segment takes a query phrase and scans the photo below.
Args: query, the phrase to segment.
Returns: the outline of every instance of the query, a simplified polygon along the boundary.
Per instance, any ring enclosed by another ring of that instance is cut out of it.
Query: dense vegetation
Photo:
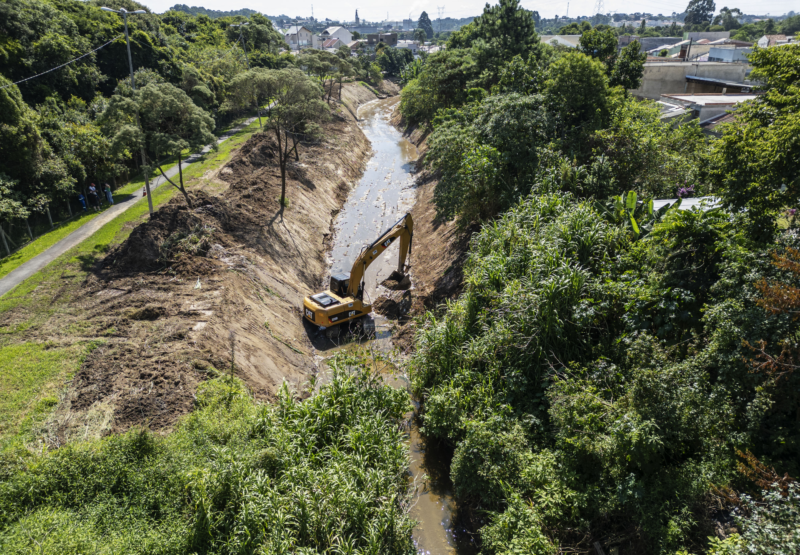
[[[408,121],[430,129],[425,163],[438,178],[433,197],[440,217],[480,231],[473,236],[464,270],[464,290],[458,299],[420,319],[411,367],[415,392],[424,400],[424,433],[454,447],[450,474],[463,512],[488,519],[480,531],[483,553],[555,553],[562,549],[593,549],[594,540],[625,553],[787,553],[797,551],[800,502],[791,478],[800,472],[800,432],[797,426],[800,376],[795,375],[800,244],[794,218],[800,182],[797,173],[800,96],[800,46],[758,50],[751,59],[765,95],[740,109],[738,121],[725,127],[721,140],[709,141],[693,121],[670,127],[659,120],[659,110],[626,95],[641,77],[639,57],[616,52],[616,40],[602,31],[584,32],[578,53],[540,46],[534,34],[505,46],[481,27],[529,29],[514,1],[505,0],[452,36],[448,52],[432,56],[411,75],[400,106]],[[651,199],[717,194],[723,206],[712,210],[652,210]],[[498,54],[490,63],[482,50],[489,43]]]
[[[0,549],[5,554],[51,553],[64,555],[92,553],[161,554],[196,553],[371,553],[412,554],[411,523],[403,509],[407,486],[404,471],[408,457],[399,424],[410,406],[406,392],[381,385],[381,380],[367,370],[359,370],[355,359],[340,359],[333,363],[333,380],[312,397],[300,404],[285,387],[274,405],[255,403],[241,384],[222,377],[205,382],[198,393],[196,410],[169,436],[158,437],[142,429],[94,443],[68,445],[51,454],[33,455],[26,451],[6,453],[0,464]]]
[[[141,99],[133,99],[122,19],[118,14],[100,10],[100,5],[131,10],[146,9],[132,0],[0,0],[0,224],[17,244],[27,236],[26,218],[43,219],[48,209],[55,220],[68,214],[67,203],[78,209],[76,198],[92,182],[122,182],[142,168],[138,138],[129,132],[123,142],[120,130],[136,128],[134,109],[141,106]],[[173,119],[203,121],[203,126],[219,132],[241,114],[254,112],[256,106],[235,101],[234,79],[250,67],[273,70],[296,66],[296,58],[285,51],[286,43],[269,19],[257,13],[216,18],[171,10],[161,15],[149,13],[128,17],[132,58],[137,88],[156,87],[162,99],[176,99],[186,117]],[[151,139],[163,129],[146,130],[145,154],[150,171],[163,161],[176,162],[176,153],[209,137],[206,132],[176,133],[170,128],[168,144],[156,145]],[[333,59],[347,69],[347,76],[376,84],[383,78],[373,56],[350,57],[348,51]],[[118,117],[125,103],[132,99],[137,105],[128,105],[127,122]],[[54,71],[48,71],[87,53],[86,57]],[[46,72],[41,76],[14,85],[10,84]],[[334,69],[328,63],[328,74],[341,74]]]

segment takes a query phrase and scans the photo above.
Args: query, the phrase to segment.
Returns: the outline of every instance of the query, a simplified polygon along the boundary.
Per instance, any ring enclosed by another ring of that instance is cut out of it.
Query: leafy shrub
[[[756,303],[764,275],[774,283],[797,284],[789,263],[771,264],[764,245],[747,241],[738,217],[719,211],[671,211],[636,231],[628,218],[598,210],[600,205],[556,191],[567,183],[587,182],[568,171],[547,173],[536,185],[539,190],[474,235],[464,270],[465,291],[441,313],[428,313],[419,321],[411,367],[413,388],[424,400],[423,431],[456,447],[450,474],[461,503],[491,513],[481,533],[486,552],[548,552],[554,544],[578,548],[576,537],[620,537],[621,551],[670,554],[708,544],[709,517],[702,508],[713,486],[738,484],[736,450],[748,446],[771,457],[783,470],[796,472],[799,438],[794,426],[800,377],[788,370],[773,374],[750,362],[756,354],[749,346],[763,338],[771,356],[777,357],[785,338],[796,338],[800,327],[785,310],[769,312]],[[775,249],[794,248],[798,235],[787,231]],[[711,547],[723,554],[735,548],[733,540]]]
[[[746,547],[744,551],[756,555],[800,553],[800,486],[796,483],[790,483],[785,491],[776,484],[762,493],[763,501],[758,501],[747,495],[743,496],[744,508],[747,516],[739,516],[736,523],[742,528],[741,541]]]
[[[197,410],[183,421],[173,434],[160,438],[142,429],[91,443],[69,445],[53,452],[2,462],[0,490],[0,551],[5,554],[114,552],[125,553],[298,553],[303,552],[412,553],[411,523],[401,507],[407,487],[403,472],[408,454],[398,424],[409,407],[407,392],[387,387],[366,370],[344,371],[359,364],[355,358],[337,360],[332,381],[304,403],[295,401],[285,385],[274,405],[257,404],[239,382],[216,378],[201,385],[197,395]]]

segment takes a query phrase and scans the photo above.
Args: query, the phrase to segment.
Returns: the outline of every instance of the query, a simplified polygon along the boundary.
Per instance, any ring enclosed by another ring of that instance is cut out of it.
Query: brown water
[[[372,101],[359,109],[359,125],[371,143],[373,154],[357,187],[353,190],[334,224],[335,233],[329,259],[330,273],[349,272],[363,245],[369,244],[410,210],[415,201],[413,167],[418,155],[417,150],[389,121],[398,98]],[[407,426],[410,463],[409,483],[414,492],[409,515],[418,522],[413,535],[418,553],[429,555],[469,555],[476,552],[468,534],[455,524],[457,511],[452,495],[452,484],[449,477],[450,452],[425,438],[419,433],[418,410],[407,414]],[[366,334],[360,338],[342,337],[331,339],[322,334],[317,335],[313,341],[322,363],[336,351],[358,347],[373,349],[388,355],[391,351],[391,325],[385,318],[373,313],[365,318],[364,327]],[[366,300],[373,302],[382,293],[380,284],[397,266],[399,240],[368,268],[365,277]],[[408,378],[391,363],[385,366],[386,381],[395,387],[409,388]],[[320,384],[327,380],[321,375]],[[415,259],[412,251],[411,262]]]

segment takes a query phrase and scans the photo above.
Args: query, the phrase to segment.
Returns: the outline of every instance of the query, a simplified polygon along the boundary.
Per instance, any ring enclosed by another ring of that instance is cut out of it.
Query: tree
[[[796,86],[800,81],[800,44],[791,44],[780,48],[758,49],[751,54],[750,61],[753,67],[752,78],[763,82],[763,94],[737,108],[735,121],[725,127],[722,137],[714,143],[714,157],[710,175],[719,184],[722,201],[735,212],[743,211],[756,226],[752,230],[771,231],[775,226],[774,217],[779,210],[796,207],[800,192],[800,175],[797,171],[797,162],[800,158],[800,143],[797,139],[800,134],[800,89]]]
[[[293,154],[299,161],[298,140],[301,136],[313,137],[318,134],[318,124],[329,117],[329,111],[326,104],[319,98],[325,94],[320,86],[298,69],[283,69],[268,71],[269,95],[274,101],[267,107],[267,119],[264,127],[273,133],[277,142],[281,175],[281,195],[280,202],[282,207],[286,205],[286,168],[289,157]]]
[[[44,211],[53,198],[66,195],[74,189],[75,181],[63,160],[55,156],[52,148],[38,127],[36,114],[24,101],[19,89],[4,77],[0,75],[0,87],[4,87],[0,92],[0,173],[7,176],[6,182],[13,191],[13,198],[19,202],[23,202],[28,209],[38,212]],[[11,198],[7,192],[5,198]]]
[[[609,115],[608,92],[608,81],[603,63],[578,52],[570,52],[553,62],[548,69],[548,76],[544,88],[545,102],[551,112],[557,115],[560,137],[568,142],[565,148],[581,150],[584,146],[582,139],[592,132],[605,126]]]
[[[610,74],[615,63],[617,56],[618,42],[616,34],[613,30],[599,31],[594,29],[584,33],[580,38],[578,50],[583,53],[602,62],[606,68],[607,74]]]
[[[482,14],[465,27],[452,34],[447,44],[448,48],[468,48],[478,41],[483,41],[494,55],[492,60],[502,60],[503,64],[517,54],[526,57],[533,51],[542,48],[541,42],[535,30],[535,23],[530,12],[519,5],[519,0],[500,0],[498,4],[491,6],[487,4]]]
[[[627,90],[638,89],[641,83],[644,71],[644,65],[647,57],[646,53],[640,51],[640,43],[637,41],[633,41],[621,51],[612,70],[609,81],[610,86],[620,86]]]
[[[418,28],[416,28],[413,33],[413,40],[419,41],[421,45],[423,43],[427,40],[427,35],[424,29]]]
[[[433,38],[434,34],[433,27],[430,19],[427,12],[423,11],[420,16],[417,27],[424,31],[428,39]]]
[[[399,76],[401,71],[405,66],[413,61],[413,54],[410,49],[404,48],[400,49],[391,47],[386,47],[377,57],[377,61],[383,71],[387,76],[392,77]]]
[[[238,74],[233,78],[228,86],[228,104],[237,108],[242,109],[255,104],[259,111],[259,122],[261,126],[261,106],[268,101],[270,92],[267,75],[268,70],[261,68],[254,68],[246,72]]]
[[[127,148],[132,150],[144,144],[151,165],[156,167],[170,184],[182,193],[189,208],[193,207],[183,181],[182,167],[183,151],[187,149],[196,149],[210,143],[216,149],[215,137],[212,132],[215,124],[213,118],[193,103],[190,97],[182,90],[168,83],[146,85],[143,89],[137,89],[132,98],[113,96],[109,104],[107,118],[110,124],[118,129],[112,140],[116,150]],[[165,157],[177,159],[179,174],[178,184],[167,177],[161,166]],[[135,125],[135,117],[138,112],[140,125]]]
[[[742,26],[737,19],[742,16],[742,12],[738,8],[730,9],[726,7],[723,7],[718,15],[714,18],[713,23],[715,25],[720,25],[727,31],[737,29]]]
[[[324,99],[326,87],[328,91],[328,98],[332,97],[332,90],[333,84],[336,80],[340,65],[347,63],[335,54],[322,50],[309,49],[302,52],[297,58],[298,66],[310,76],[315,77],[319,82],[322,88]]]
[[[691,0],[688,5],[686,11],[686,15],[683,22],[687,25],[703,25],[711,23],[713,15],[715,11],[715,4],[713,0]]]

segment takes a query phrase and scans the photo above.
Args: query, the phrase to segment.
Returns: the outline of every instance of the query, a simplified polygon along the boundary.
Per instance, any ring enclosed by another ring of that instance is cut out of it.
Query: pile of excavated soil
[[[128,239],[96,265],[75,302],[88,329],[103,330],[104,344],[89,354],[67,389],[50,429],[58,444],[73,437],[123,431],[137,424],[163,430],[192,408],[197,384],[211,376],[234,371],[260,399],[271,399],[285,381],[302,396],[309,377],[317,371],[310,341],[299,312],[303,297],[317,290],[326,272],[325,253],[333,219],[349,191],[362,175],[371,146],[346,108],[337,107],[332,121],[324,125],[324,140],[299,146],[300,160],[289,163],[286,188],[290,205],[282,210],[279,203],[281,184],[275,141],[272,135],[256,134],[240,147],[231,162],[212,177],[216,184],[228,185],[219,195],[193,189],[191,210],[179,194],[131,233]],[[376,97],[361,85],[345,85],[342,96],[353,108]]]

